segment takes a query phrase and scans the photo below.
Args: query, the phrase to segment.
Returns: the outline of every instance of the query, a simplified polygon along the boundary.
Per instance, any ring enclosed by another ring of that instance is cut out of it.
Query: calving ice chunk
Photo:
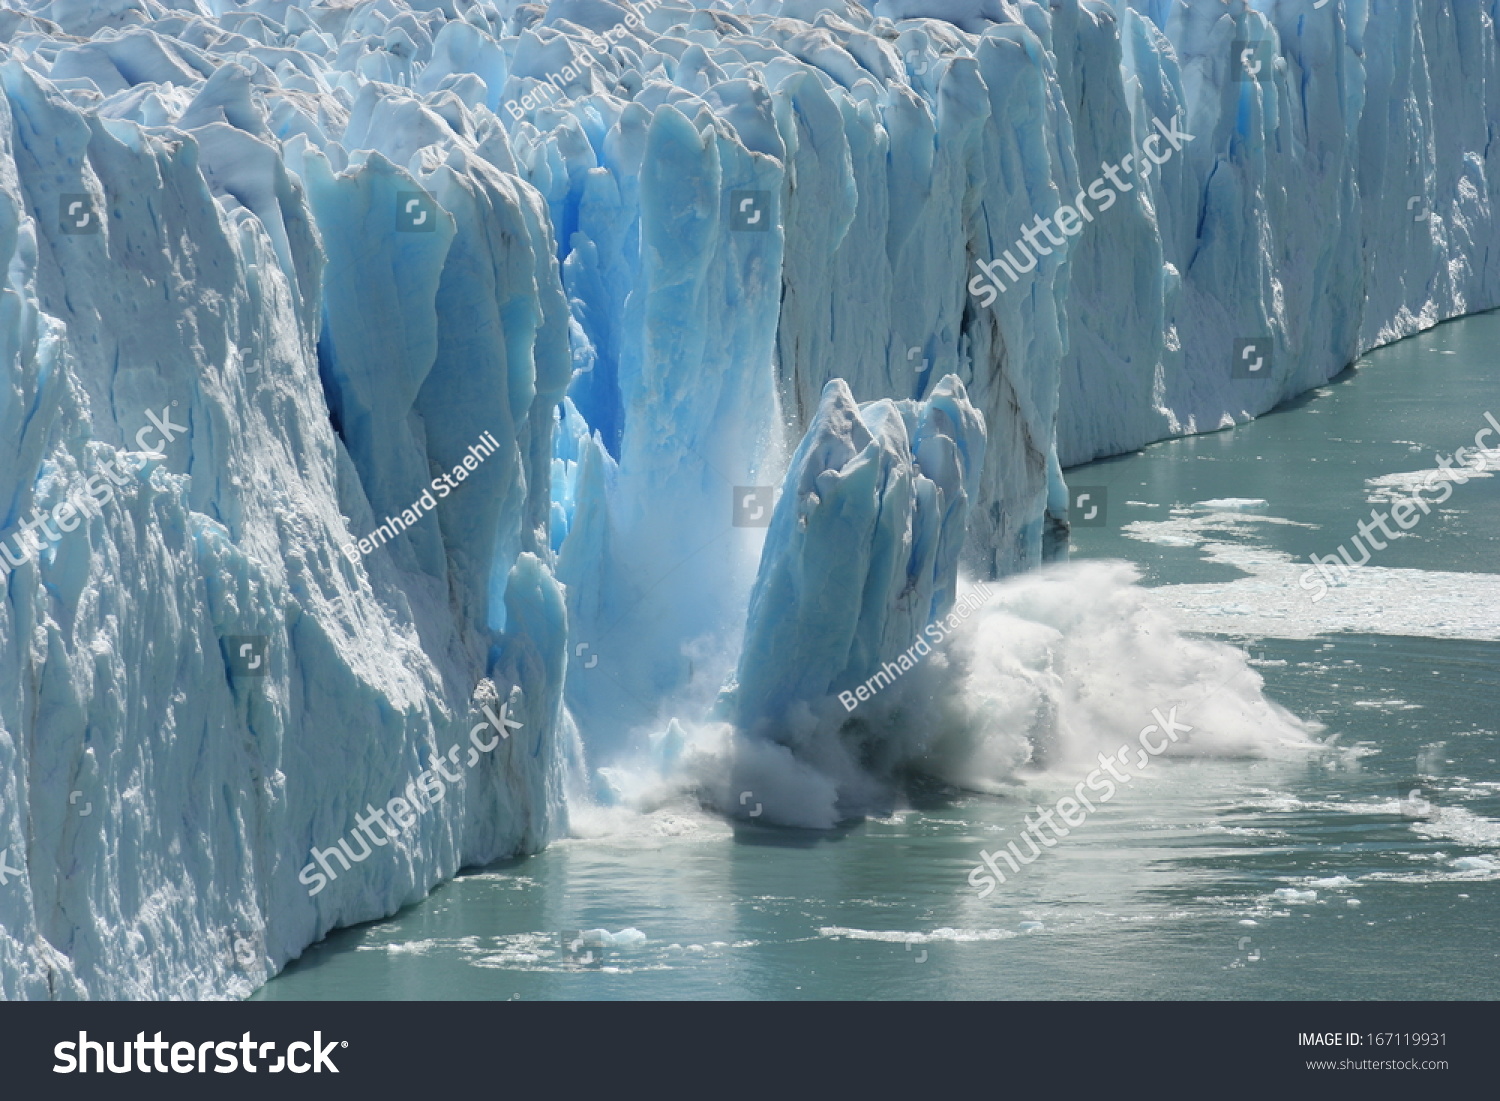
[[[951,375],[938,382],[927,402],[881,400],[860,405],[840,379],[826,385],[817,415],[793,458],[771,521],[751,602],[733,704],[740,727],[748,732],[778,740],[787,738],[794,709],[838,698],[846,712],[909,669],[984,602],[986,588],[957,603],[958,565],[967,509],[986,450],[984,419],[969,402],[964,384]]]

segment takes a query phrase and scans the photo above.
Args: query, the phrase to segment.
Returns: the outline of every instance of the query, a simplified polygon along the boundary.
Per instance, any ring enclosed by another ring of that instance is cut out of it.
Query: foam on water
[[[1164,751],[1171,757],[1255,757],[1314,748],[1317,728],[1264,697],[1262,678],[1243,651],[1223,643],[1187,638],[1138,583],[1136,569],[1121,562],[1065,563],[992,584],[992,597],[946,644],[851,713],[839,704],[808,709],[803,719],[824,729],[800,744],[824,749],[811,758],[723,723],[676,718],[639,740],[649,747],[605,770],[611,805],[574,810],[575,828],[595,834],[650,831],[631,812],[652,816],[680,803],[684,791],[726,814],[767,824],[826,829],[853,816],[890,813],[901,801],[904,783],[917,775],[967,790],[1000,793],[1041,773],[1089,771],[1100,752],[1112,754],[1166,714],[1190,729]]]
[[[1216,507],[1205,513],[1176,509],[1171,520],[1130,522],[1122,528],[1122,535],[1141,542],[1198,550],[1207,562],[1234,567],[1246,576],[1222,582],[1161,585],[1152,596],[1175,615],[1184,629],[1241,637],[1307,639],[1334,633],[1388,634],[1416,637],[1500,640],[1500,575],[1383,567],[1373,563],[1352,571],[1314,601],[1315,589],[1301,584],[1313,568],[1306,560],[1254,543],[1252,525],[1261,524],[1307,528],[1314,526],[1271,515],[1253,515]],[[1202,502],[1192,508],[1205,509],[1220,502]]]
[[[1450,481],[1460,485],[1472,479],[1487,479],[1493,477],[1495,469],[1500,469],[1500,449],[1486,449],[1478,450],[1470,448],[1471,454],[1466,464],[1445,470],[1439,467],[1407,472],[1397,472],[1366,479],[1367,492],[1366,499],[1371,504],[1387,504],[1411,498],[1420,489],[1430,489],[1440,481]]]

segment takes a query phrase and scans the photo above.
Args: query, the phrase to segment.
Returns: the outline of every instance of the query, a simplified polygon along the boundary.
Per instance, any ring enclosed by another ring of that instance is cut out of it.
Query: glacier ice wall
[[[992,0],[555,3],[28,0],[0,14],[0,356],[0,542],[16,556],[0,569],[0,997],[241,995],[333,926],[388,914],[464,864],[537,849],[566,828],[569,784],[681,705],[771,727],[891,657],[900,627],[953,606],[960,563],[978,579],[1010,575],[1066,553],[1065,465],[1249,418],[1335,374],[1365,349],[1497,300],[1489,131],[1500,83],[1494,3]],[[1192,142],[984,309],[969,277],[1145,138],[1156,119],[1180,118]],[[311,897],[299,872],[503,706],[520,727],[408,827]],[[867,581],[846,601],[799,586],[838,532],[799,529],[809,487],[845,475],[862,539],[846,563]],[[1243,385],[1227,362],[1237,338],[1271,341],[1273,377]],[[867,458],[834,457],[830,417]],[[38,518],[94,495],[60,532]],[[746,500],[772,513],[769,529],[736,521]],[[1238,55],[1248,44],[1266,64],[1249,79]],[[819,656],[834,623],[848,645]]]
[[[537,193],[478,154],[484,134],[455,134],[415,100],[370,101],[382,130],[353,157],[271,132],[278,106],[255,90],[254,57],[214,59],[179,40],[136,29],[91,46],[48,33],[61,92],[15,44],[4,66],[3,197],[7,265],[5,527],[18,560],[4,577],[0,845],[24,875],[0,888],[0,995],[129,997],[245,991],[333,925],[369,918],[416,899],[462,864],[538,848],[562,828],[564,604],[546,561],[553,414],[572,369],[551,229]],[[381,807],[503,701],[523,728],[370,860],[311,897],[299,876],[312,848],[334,846],[369,804]],[[425,518],[374,555],[349,554],[348,545],[418,499],[435,472],[459,465],[484,430],[500,447]],[[101,468],[123,472],[113,494],[71,531],[28,545],[16,530],[28,516],[71,498]],[[433,232],[393,233],[397,188],[431,190],[443,207]],[[424,161],[408,145],[441,124],[445,155]],[[109,67],[138,78],[107,104],[97,101]],[[160,110],[176,127],[145,125]]]

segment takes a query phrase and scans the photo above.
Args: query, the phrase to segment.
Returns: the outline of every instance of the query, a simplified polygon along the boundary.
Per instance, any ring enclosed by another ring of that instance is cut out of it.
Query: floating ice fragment
[[[1312,902],[1317,900],[1317,890],[1301,890],[1294,888],[1280,888],[1273,892],[1274,897],[1279,900],[1292,903]]]
[[[1462,872],[1491,872],[1500,870],[1500,865],[1490,858],[1483,856],[1469,856],[1454,859],[1450,863],[1455,870]]]
[[[582,931],[579,935],[584,947],[615,948],[625,948],[636,947],[645,943],[647,939],[644,933],[632,927],[628,927],[617,933],[611,933],[606,929],[600,928]]]

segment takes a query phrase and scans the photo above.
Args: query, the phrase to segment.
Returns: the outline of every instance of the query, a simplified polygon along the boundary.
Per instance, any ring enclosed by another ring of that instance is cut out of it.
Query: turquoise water
[[[1319,602],[1300,584],[1309,554],[1332,555],[1374,508],[1401,495],[1500,412],[1500,313],[1461,320],[1369,355],[1336,382],[1249,426],[1168,443],[1069,472],[1070,485],[1105,488],[1108,525],[1075,530],[1075,557],[1131,560],[1188,629],[1245,646],[1272,699],[1325,726],[1326,750],[1267,760],[1157,760],[1115,800],[984,901],[966,881],[979,850],[1020,826],[1024,812],[1067,791],[1043,781],[1003,798],[931,790],[891,816],[820,834],[726,823],[685,803],[556,845],[538,856],[465,874],[391,919],[333,933],[260,991],[257,999],[1002,998],[1494,998],[1500,980],[1500,476],[1474,477]],[[606,929],[610,944],[577,931]]]

